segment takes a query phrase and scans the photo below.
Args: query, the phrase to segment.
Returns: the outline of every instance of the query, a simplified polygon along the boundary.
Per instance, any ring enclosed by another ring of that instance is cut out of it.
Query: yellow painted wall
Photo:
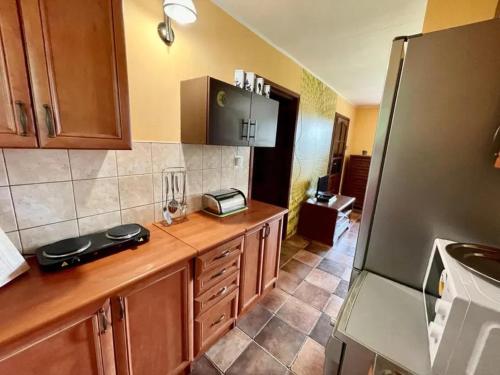
[[[379,106],[360,106],[355,108],[355,126],[349,129],[352,137],[349,149],[349,154],[361,154],[363,150],[367,150],[370,156],[372,152],[379,111]]]
[[[337,94],[316,78],[304,70],[302,75],[300,108],[296,135],[292,174],[292,184],[288,218],[287,235],[292,235],[296,231],[301,203],[315,190],[318,177],[326,175],[328,167],[331,141],[337,101]]]
[[[208,0],[195,1],[198,13],[198,21],[190,25],[173,24],[177,40],[169,48],[158,38],[157,25],[163,18],[161,0],[124,0],[125,25],[132,131],[133,140],[168,141],[180,141],[180,81],[191,78],[207,75],[232,83],[234,69],[239,68],[254,72],[299,93],[301,81],[302,68],[235,20]]]
[[[499,0],[428,0],[423,29],[424,33],[458,26],[490,19],[494,18],[498,8]]]

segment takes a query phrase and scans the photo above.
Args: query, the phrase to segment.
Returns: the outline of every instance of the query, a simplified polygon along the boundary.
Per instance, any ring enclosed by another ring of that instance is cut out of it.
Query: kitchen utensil
[[[168,203],[168,210],[171,214],[175,214],[177,212],[179,205],[175,198],[174,182],[174,178],[175,172],[173,172],[170,174],[171,178],[170,183],[171,181],[172,200],[169,202]]]
[[[168,176],[166,175],[164,176],[165,190],[165,204],[162,208],[162,210],[163,216],[169,226],[172,222],[172,218],[169,211],[167,207],[168,201],[168,189],[169,191]]]

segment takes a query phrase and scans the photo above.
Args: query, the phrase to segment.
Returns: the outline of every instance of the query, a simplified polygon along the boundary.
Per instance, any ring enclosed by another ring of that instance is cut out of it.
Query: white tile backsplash
[[[4,149],[4,153],[9,180],[11,185],[38,183],[60,181],[70,181],[71,179],[68,152],[67,150],[53,150],[31,149]]]
[[[113,150],[69,150],[69,156],[72,176],[73,180],[87,179],[117,176],[117,171],[116,152]]]
[[[204,169],[202,172],[202,184],[203,192],[210,192],[218,190],[221,188],[221,170],[220,168],[218,169]]]
[[[76,220],[72,220],[48,225],[31,228],[20,231],[21,240],[23,248],[23,254],[33,254],[36,249],[41,246],[64,239],[78,236],[78,226]]]
[[[203,145],[185,144],[181,144],[181,149],[184,162],[187,170],[203,170]]]
[[[72,181],[68,182],[62,182],[12,186],[12,196],[19,229],[23,229],[43,225],[64,221],[76,218],[76,214],[73,193]]]
[[[181,167],[180,160],[180,145],[177,143],[152,143],[152,153],[153,173],[161,173],[163,169],[174,167]]]
[[[223,168],[233,168],[234,166],[234,159],[237,153],[237,147],[231,146],[222,146],[222,150],[221,148],[222,153],[221,166]]]
[[[222,157],[221,146],[204,145],[202,150],[203,154],[203,169],[217,169],[221,168],[221,159]]]
[[[114,211],[118,211],[120,208],[118,188],[118,178],[114,177],[109,178],[105,178],[86,180],[79,180],[73,182],[76,207],[78,217],[84,217]]]
[[[18,250],[18,251],[22,253],[22,247],[19,234],[19,231],[12,231],[14,232],[10,232],[6,233],[7,236],[14,245]]]
[[[116,151],[118,172],[119,176],[130,175],[152,173],[152,144],[148,142],[133,142],[133,150],[122,150]]]
[[[130,208],[154,203],[153,202],[153,183],[152,174],[147,174],[145,175],[139,175],[119,177],[119,183],[120,205],[122,209]]]
[[[133,142],[133,151],[81,150],[18,150],[8,149],[0,150],[0,226],[24,254],[30,254],[39,246],[62,239],[104,230],[122,223],[137,222],[145,224],[161,220],[161,169],[174,166],[185,166],[187,170],[187,191],[188,213],[201,209],[201,193],[228,187],[238,187],[246,193],[248,189],[249,147],[209,146],[171,143]],[[243,155],[243,168],[234,167],[234,155]]]
[[[115,212],[110,212],[93,216],[78,219],[79,234],[84,235],[105,230],[121,224],[121,215],[120,211],[113,211]]]
[[[122,224],[134,223],[138,223],[144,225],[154,222],[154,204],[149,205],[141,206],[128,209],[121,211],[122,217]]]
[[[5,232],[13,231],[17,229],[17,223],[14,211],[13,203],[12,202],[10,189],[7,185],[6,187],[0,187],[0,228]]]

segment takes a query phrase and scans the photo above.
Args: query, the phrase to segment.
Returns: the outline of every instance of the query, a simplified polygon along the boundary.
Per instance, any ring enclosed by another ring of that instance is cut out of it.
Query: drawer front
[[[239,253],[228,260],[224,263],[214,268],[209,270],[202,273],[196,272],[197,275],[195,281],[195,296],[197,297],[220,282],[224,279],[229,275],[239,270],[240,266],[240,257]]]
[[[204,293],[194,299],[194,307],[195,317],[197,317],[203,313],[223,299],[228,295],[239,288],[239,272],[237,271],[231,274],[227,277],[209,289]]]
[[[218,266],[224,263],[229,259],[241,254],[243,241],[243,237],[240,237],[233,240],[227,242],[215,248],[200,256],[196,260],[196,269],[197,275],[199,275],[207,270]]]
[[[195,356],[204,351],[219,338],[229,330],[236,319],[237,309],[237,300],[238,292],[235,290],[214,306],[203,314],[196,318],[194,323],[195,335],[195,341],[194,345]]]

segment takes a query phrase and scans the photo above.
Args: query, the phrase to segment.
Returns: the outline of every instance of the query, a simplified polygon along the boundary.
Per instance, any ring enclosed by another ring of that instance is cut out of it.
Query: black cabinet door
[[[220,145],[249,146],[249,126],[251,99],[252,93],[220,81],[210,78],[208,139],[208,144]]]
[[[251,146],[260,147],[275,147],[276,139],[277,126],[279,103],[272,99],[253,93],[252,96],[251,116],[249,139]]]

